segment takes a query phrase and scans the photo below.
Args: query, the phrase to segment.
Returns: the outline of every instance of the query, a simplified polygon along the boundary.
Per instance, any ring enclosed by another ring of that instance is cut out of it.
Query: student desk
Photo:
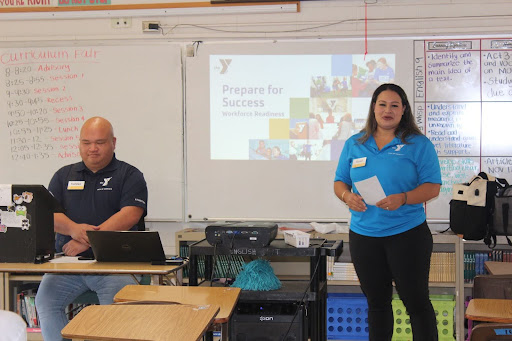
[[[197,306],[166,304],[115,304],[113,305],[96,305],[86,307],[71,320],[62,331],[63,337],[73,339],[86,340],[150,340],[195,341],[200,339],[220,309],[218,306]]]
[[[132,275],[139,274],[152,275],[152,284],[162,284],[163,277],[176,272],[177,278],[181,277],[181,270],[187,264],[179,265],[152,265],[148,263],[122,262],[107,262],[86,261],[78,263],[52,263],[48,262],[40,264],[26,263],[0,263],[0,270],[3,274],[0,278],[0,308],[9,309],[9,295],[4,295],[8,290],[10,280],[25,280],[23,276],[10,275],[13,274],[32,274],[32,275],[44,273],[77,274],[128,274]]]
[[[200,305],[210,305],[219,306],[220,310],[212,323],[221,324],[223,340],[227,338],[227,325],[239,297],[241,288],[216,287],[178,286],[147,286],[127,285],[114,296],[114,302],[131,302],[135,301],[146,302],[173,302],[181,304]]]
[[[493,322],[506,323],[512,323],[512,300],[504,299],[472,299],[469,304],[466,310],[465,317],[472,320],[479,321]]]
[[[492,275],[512,275],[512,262],[505,262],[489,261],[485,261],[484,265],[488,272]]]

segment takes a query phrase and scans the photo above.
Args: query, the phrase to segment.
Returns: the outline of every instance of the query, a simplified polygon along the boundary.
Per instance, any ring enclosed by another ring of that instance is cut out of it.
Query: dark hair
[[[365,127],[360,131],[364,134],[357,140],[361,143],[366,142],[369,138],[377,129],[377,122],[375,116],[374,108],[378,97],[383,91],[389,90],[398,94],[401,99],[402,104],[405,108],[404,112],[398,126],[395,131],[395,136],[399,137],[403,143],[407,143],[406,138],[411,135],[422,135],[422,133],[417,126],[405,91],[398,85],[390,83],[386,83],[379,86],[374,92],[372,96]]]

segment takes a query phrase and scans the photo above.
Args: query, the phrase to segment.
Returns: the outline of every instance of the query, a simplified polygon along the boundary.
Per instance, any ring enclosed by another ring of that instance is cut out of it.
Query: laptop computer
[[[154,264],[166,264],[166,258],[158,231],[86,231],[89,239],[95,259],[99,262],[151,262]]]

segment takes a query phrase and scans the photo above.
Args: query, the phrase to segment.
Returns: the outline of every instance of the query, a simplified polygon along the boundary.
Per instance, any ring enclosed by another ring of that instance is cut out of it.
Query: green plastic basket
[[[431,295],[430,297],[436,316],[438,332],[438,337],[439,341],[454,341],[454,313],[455,303],[453,295]],[[409,316],[402,301],[399,299],[398,295],[393,295],[392,306],[394,317],[394,330],[392,340],[395,341],[413,341],[411,326]]]

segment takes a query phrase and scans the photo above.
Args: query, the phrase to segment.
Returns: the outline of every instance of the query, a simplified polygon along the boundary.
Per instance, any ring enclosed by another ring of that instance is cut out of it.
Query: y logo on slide
[[[220,59],[220,62],[222,66],[222,71],[221,69],[220,74],[223,74],[227,72],[228,67],[230,64],[232,60],[233,59]]]

